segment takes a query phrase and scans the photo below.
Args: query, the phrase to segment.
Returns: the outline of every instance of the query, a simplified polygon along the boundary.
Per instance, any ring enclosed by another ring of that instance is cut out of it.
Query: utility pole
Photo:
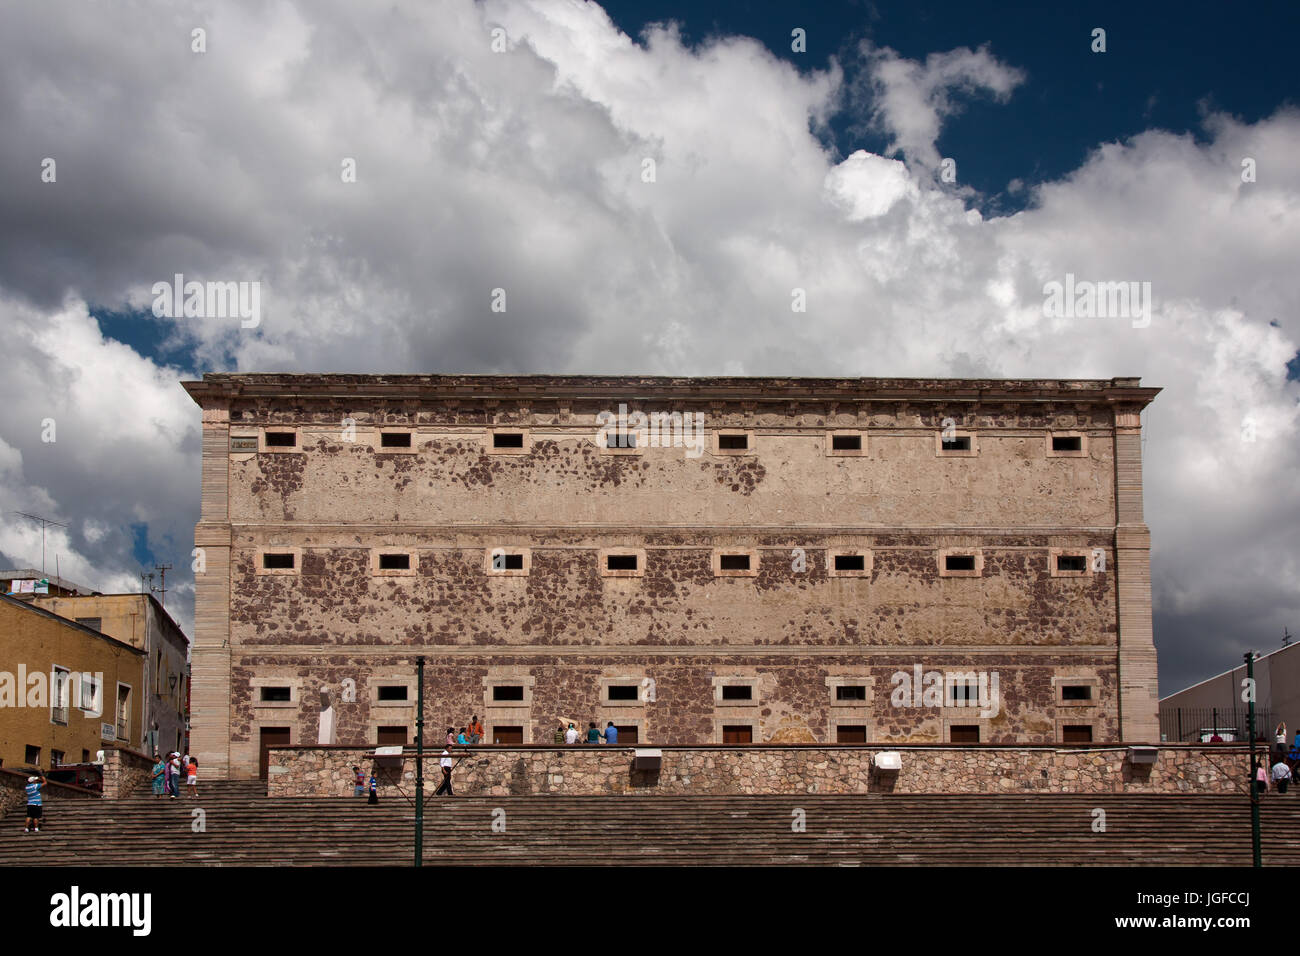
[[[422,867],[424,793],[423,795],[423,780],[424,672],[425,656],[417,656],[417,706],[416,729],[416,772],[415,795],[415,828],[414,867]]]
[[[1253,666],[1255,655],[1252,649],[1245,654],[1245,660],[1247,672],[1248,706],[1248,726],[1250,765],[1250,782],[1252,829],[1253,866],[1257,868],[1262,866],[1260,823],[1259,788],[1256,779],[1255,736],[1255,683],[1253,673]]]
[[[165,595],[166,591],[165,582],[165,577],[166,571],[173,568],[173,564],[166,564],[164,565],[155,565],[155,570],[160,571],[160,585],[159,590],[161,606],[165,609]]]

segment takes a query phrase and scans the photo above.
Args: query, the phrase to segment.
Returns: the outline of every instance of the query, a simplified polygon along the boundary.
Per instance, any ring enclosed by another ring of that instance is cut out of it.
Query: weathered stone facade
[[[1131,379],[1076,381],[689,379],[520,376],[211,375],[185,386],[204,411],[203,514],[195,535],[206,565],[197,578],[193,751],[216,776],[256,774],[262,742],[316,743],[325,687],[338,744],[373,744],[399,727],[414,737],[415,656],[426,657],[426,737],[431,740],[479,715],[491,741],[549,743],[558,719],[615,724],[644,743],[949,741],[960,731],[997,744],[1158,739],[1146,531],[1141,518],[1140,411],[1158,392]],[[622,404],[635,411],[701,414],[708,438],[699,447],[608,448],[599,441],[600,414]],[[974,706],[959,695],[897,697],[917,670],[998,680],[997,706]],[[609,553],[636,556],[632,570],[612,569]],[[722,568],[720,555],[747,557],[748,570]],[[407,699],[381,699],[379,688],[406,686]],[[380,567],[380,555],[405,555],[406,567]],[[610,685],[638,688],[634,699],[615,699]],[[492,554],[511,554],[518,567],[494,566]],[[518,435],[517,444],[497,447],[497,432]],[[501,684],[517,699],[497,700]]]
[[[1089,749],[900,747],[901,769],[891,773],[873,769],[874,749],[824,747],[664,748],[659,772],[633,770],[633,749],[581,745],[567,748],[473,750],[466,758],[458,751],[452,786],[459,796],[656,794],[935,793],[1239,793],[1249,778],[1245,748],[1161,748],[1154,765],[1133,765],[1128,748]],[[287,748],[272,750],[268,788],[270,796],[350,796],[353,792],[352,765],[376,774],[381,793],[395,797],[414,792],[415,756],[375,760],[358,748]],[[437,751],[425,756],[426,793],[432,793],[441,779]]]

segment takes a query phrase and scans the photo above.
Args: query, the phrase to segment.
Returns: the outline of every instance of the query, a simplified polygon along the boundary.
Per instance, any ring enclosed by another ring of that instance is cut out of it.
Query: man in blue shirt
[[[618,736],[618,731],[614,724],[610,721],[604,734],[605,741],[607,745],[617,744]]]
[[[40,823],[42,815],[42,788],[46,783],[46,779],[42,776],[29,776],[25,789],[27,804],[25,832],[40,832]]]

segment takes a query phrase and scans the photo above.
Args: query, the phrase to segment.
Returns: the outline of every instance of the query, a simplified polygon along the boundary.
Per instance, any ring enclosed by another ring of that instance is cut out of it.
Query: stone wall
[[[144,754],[122,748],[106,748],[104,754],[103,795],[106,799],[115,799],[150,791],[152,772],[154,761]]]
[[[660,772],[632,771],[633,748],[579,746],[568,748],[478,748],[458,757],[452,787],[461,796],[652,794],[923,793],[1156,793],[1227,794],[1242,791],[1248,776],[1245,748],[1161,747],[1155,765],[1133,766],[1128,748],[899,748],[903,769],[894,773],[876,771],[871,764],[879,747],[663,748]],[[401,758],[364,758],[367,748],[292,747],[271,749],[268,786],[270,796],[351,796],[354,764],[379,776],[387,795],[414,791],[415,759],[409,751]],[[436,749],[425,756],[425,781],[430,793],[441,779]]]
[[[26,806],[26,785],[29,774],[0,768],[0,817]],[[100,795],[93,791],[74,786],[48,781],[43,790],[43,801],[73,799],[98,799]]]

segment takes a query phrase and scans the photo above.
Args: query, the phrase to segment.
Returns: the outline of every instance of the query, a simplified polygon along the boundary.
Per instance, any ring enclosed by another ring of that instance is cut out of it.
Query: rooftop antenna
[[[1285,647],[1289,646],[1291,638],[1288,628],[1284,625],[1284,635],[1282,643],[1282,646]]]
[[[10,513],[19,515],[41,523],[42,537],[41,572],[43,578],[45,575],[45,530],[47,525],[51,525],[68,528],[66,524],[57,522],[38,515],[22,512],[10,512]]]

